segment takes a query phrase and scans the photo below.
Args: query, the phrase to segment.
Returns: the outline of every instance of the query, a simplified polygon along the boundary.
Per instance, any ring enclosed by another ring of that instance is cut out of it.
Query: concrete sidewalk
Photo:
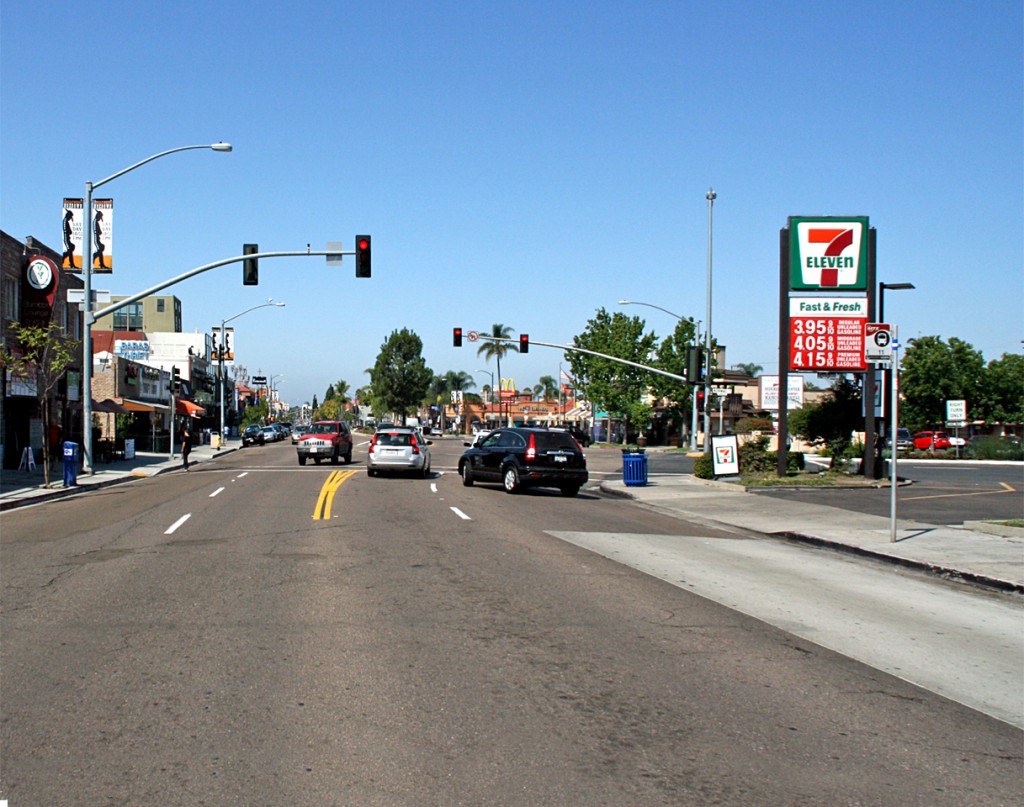
[[[97,463],[92,474],[78,473],[76,487],[63,487],[63,464],[59,458],[50,471],[50,488],[44,487],[44,476],[41,463],[33,471],[0,470],[0,511],[80,494],[91,490],[163,473],[182,470],[182,459],[179,450],[172,459],[167,453],[137,452],[135,458],[128,460],[117,460],[107,463]],[[207,462],[217,456],[224,455],[240,448],[241,439],[227,439],[222,449],[215,449],[210,445],[195,446],[190,453],[190,466]]]
[[[891,519],[833,507],[793,501],[747,492],[735,483],[702,480],[690,475],[653,475],[645,486],[627,487],[622,480],[602,481],[601,492],[627,497],[660,512],[717,528],[729,528],[832,548],[1017,593],[1024,593],[1024,529],[967,522],[963,528],[897,520],[896,543],[891,542]]]

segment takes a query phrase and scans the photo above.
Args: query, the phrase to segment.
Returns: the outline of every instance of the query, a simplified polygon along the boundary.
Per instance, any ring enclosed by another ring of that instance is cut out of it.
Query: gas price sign
[[[867,317],[867,298],[847,297],[790,297],[790,371],[849,372],[865,371],[866,367],[864,351],[864,327]]]

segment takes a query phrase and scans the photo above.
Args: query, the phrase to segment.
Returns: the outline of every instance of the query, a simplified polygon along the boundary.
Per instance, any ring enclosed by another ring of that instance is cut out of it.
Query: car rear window
[[[377,444],[385,446],[407,446],[411,445],[412,434],[408,433],[391,433],[383,432],[377,434]]]
[[[579,447],[573,437],[566,433],[562,432],[537,432],[536,435],[535,443],[538,450],[549,450],[566,449],[576,451]]]
[[[308,433],[315,434],[333,434],[339,431],[337,424],[325,423],[314,423]]]

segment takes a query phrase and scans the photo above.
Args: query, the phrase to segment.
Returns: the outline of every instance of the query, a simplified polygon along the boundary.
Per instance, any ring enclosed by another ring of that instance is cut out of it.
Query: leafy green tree
[[[985,367],[982,354],[967,343],[953,336],[947,343],[937,336],[926,336],[911,340],[902,361],[900,377],[900,420],[913,431],[940,425],[946,421],[946,400],[967,400],[970,412],[971,404],[982,400],[982,378]]]
[[[688,348],[694,344],[696,337],[696,324],[691,318],[678,321],[672,334],[666,337],[658,346],[655,364],[661,369],[679,375],[685,375]],[[651,388],[654,395],[669,400],[667,409],[675,422],[682,424],[688,422],[692,404],[693,387],[686,383],[655,374],[651,376]]]
[[[602,403],[609,413],[624,418],[626,425],[625,433],[628,434],[630,422],[642,429],[650,419],[651,407],[641,401],[642,394],[650,388],[654,376],[646,371],[613,360],[578,352],[565,354],[578,384],[584,384],[590,400]],[[649,357],[655,349],[657,338],[653,332],[645,333],[646,322],[638,317],[628,317],[619,311],[611,315],[602,307],[593,319],[589,320],[584,332],[573,337],[574,346],[640,364],[651,364]]]
[[[7,370],[9,375],[24,376],[34,373],[38,403],[42,416],[44,485],[48,487],[50,483],[50,403],[54,390],[69,368],[78,362],[80,341],[68,338],[59,322],[52,320],[45,326],[22,325],[16,322],[10,325],[11,336],[21,350],[19,355],[6,348],[0,350],[0,362]],[[83,394],[91,394],[89,390]]]
[[[335,389],[333,384],[328,386],[328,387],[325,393],[324,400],[325,403],[331,400],[335,397]]]
[[[345,380],[340,379],[333,384],[334,394],[339,399],[341,404],[344,405],[351,403],[351,398],[349,395],[350,386]]]
[[[836,458],[842,457],[851,444],[853,432],[862,427],[864,421],[860,387],[845,376],[840,376],[833,384],[830,395],[824,396],[820,402],[788,413],[788,427],[790,432],[810,443],[826,444],[834,467]]]
[[[990,423],[1013,424],[1024,424],[1024,355],[1004,353],[1001,358],[990,361],[985,370],[980,396],[975,407],[976,413],[972,414],[971,402],[968,403],[968,416],[972,419],[982,417]]]
[[[413,332],[404,327],[401,331],[394,331],[383,345],[371,374],[371,381],[374,392],[374,412],[393,412],[401,416],[403,424],[408,415],[413,414],[427,392],[433,375],[422,357],[422,340]]]
[[[262,398],[257,402],[249,404],[245,409],[242,417],[241,426],[243,430],[250,425],[254,424],[261,425],[265,423],[269,413],[268,402]]]

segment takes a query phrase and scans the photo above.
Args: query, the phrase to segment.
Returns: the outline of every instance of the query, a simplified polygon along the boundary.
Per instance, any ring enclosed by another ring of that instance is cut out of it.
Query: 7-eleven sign
[[[868,241],[868,217],[790,217],[790,290],[842,291],[867,291]]]

